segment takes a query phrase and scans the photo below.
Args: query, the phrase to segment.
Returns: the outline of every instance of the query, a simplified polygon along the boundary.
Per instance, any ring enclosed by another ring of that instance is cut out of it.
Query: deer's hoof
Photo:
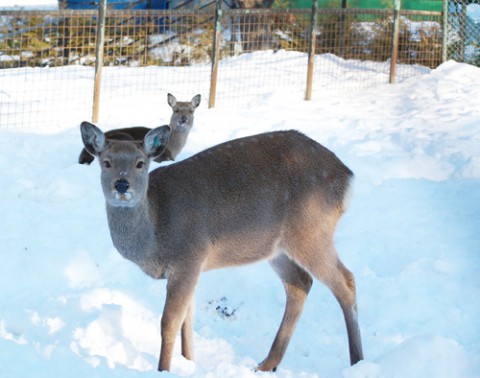
[[[255,371],[270,372],[275,372],[277,369],[277,367],[265,360],[261,363],[259,364],[255,370]]]

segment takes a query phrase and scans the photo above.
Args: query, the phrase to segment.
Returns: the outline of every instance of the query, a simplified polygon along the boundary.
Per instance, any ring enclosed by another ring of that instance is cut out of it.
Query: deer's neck
[[[115,207],[107,205],[107,213],[109,226],[112,240],[114,245],[121,255],[135,263],[150,276],[157,278],[163,278],[166,274],[166,270],[159,258],[155,247],[154,232],[155,226],[151,217],[149,206],[144,201],[131,208],[129,207]]]

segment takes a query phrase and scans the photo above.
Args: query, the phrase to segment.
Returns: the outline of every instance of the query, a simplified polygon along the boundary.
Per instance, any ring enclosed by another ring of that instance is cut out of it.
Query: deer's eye
[[[104,161],[103,162],[103,166],[106,168],[111,168],[111,164],[110,161],[106,160]]]
[[[146,162],[140,161],[139,161],[136,166],[136,168],[141,169],[144,167],[145,163]]]

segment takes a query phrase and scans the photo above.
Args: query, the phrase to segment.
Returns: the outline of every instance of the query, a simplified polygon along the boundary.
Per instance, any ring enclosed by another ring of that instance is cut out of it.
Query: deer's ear
[[[82,139],[86,150],[91,154],[95,156],[99,156],[104,149],[106,144],[106,140],[105,135],[99,128],[92,124],[88,122],[84,121],[80,126]]]
[[[191,103],[195,108],[199,106],[201,101],[201,96],[202,95],[198,94],[192,98]]]
[[[177,102],[176,97],[169,93],[167,95],[167,101],[170,106],[171,107],[173,108],[176,104]]]
[[[164,125],[151,130],[146,134],[143,142],[145,150],[149,158],[153,159],[159,156],[163,153],[167,146],[168,141],[171,133],[171,129],[169,125]]]

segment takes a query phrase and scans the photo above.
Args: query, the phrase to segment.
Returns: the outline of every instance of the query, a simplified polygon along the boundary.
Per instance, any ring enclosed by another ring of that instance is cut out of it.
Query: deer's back
[[[315,194],[324,200],[325,205],[334,208],[341,208],[353,174],[333,153],[315,141],[296,131],[280,131],[261,134],[234,140],[212,147],[184,161],[154,170],[150,175],[150,195],[155,201],[180,201],[193,209],[202,207],[228,209],[246,214],[257,209],[275,206],[283,208],[293,206],[310,194]]]

